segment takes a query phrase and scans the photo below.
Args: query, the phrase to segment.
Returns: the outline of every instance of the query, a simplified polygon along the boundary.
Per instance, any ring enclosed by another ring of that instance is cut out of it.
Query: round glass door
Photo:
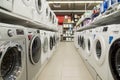
[[[16,46],[14,47],[8,47],[8,48],[4,54],[2,58],[1,65],[1,75],[3,79],[4,80],[16,80],[17,76],[18,77],[17,73],[20,72],[21,72],[22,68],[21,70],[22,66],[22,62],[20,61],[22,61],[21,56],[22,53],[23,55],[22,51],[20,51]],[[2,56],[2,54],[4,53],[0,52],[1,56]]]
[[[53,39],[54,38],[50,37],[50,42],[49,40],[50,44],[50,50],[52,50],[53,46]]]
[[[101,44],[99,40],[98,40],[96,44],[96,54],[98,59],[100,59],[102,51]]]
[[[41,55],[41,41],[39,37],[38,36],[34,36],[31,41],[30,46],[30,59],[33,64],[38,63],[40,59]]]
[[[38,13],[40,13],[42,9],[42,2],[43,1],[39,0],[34,1],[36,2],[36,6]]]
[[[91,46],[90,39],[88,39],[88,51],[90,51]]]
[[[114,42],[111,47],[109,53],[109,63],[111,71],[111,73],[112,73],[115,80],[120,80],[120,40],[118,40]]]
[[[48,16],[48,8],[46,8],[46,16]]]
[[[43,48],[43,52],[46,53],[48,50],[48,39],[47,36],[44,40]]]

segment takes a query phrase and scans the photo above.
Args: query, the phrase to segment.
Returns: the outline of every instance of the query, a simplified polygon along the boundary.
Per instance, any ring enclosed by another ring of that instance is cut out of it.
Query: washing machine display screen
[[[90,40],[90,39],[88,39],[88,49],[90,52],[90,45],[91,47]]]
[[[102,50],[100,41],[98,40],[96,44],[96,54],[98,59],[100,59]]]
[[[13,48],[8,48],[2,60],[1,65],[1,76],[2,76],[4,80],[17,80],[15,78],[19,76],[16,76],[18,72],[19,71],[20,71],[22,66],[20,65],[22,65],[21,62],[21,52],[19,51],[18,50],[16,47],[11,47]]]
[[[41,41],[39,37],[38,36],[34,38],[33,37],[33,42],[31,43],[32,51],[31,52],[33,53],[30,53],[30,58],[32,59],[29,59],[33,62],[31,63],[38,63],[40,59],[41,55]]]
[[[46,53],[48,50],[48,39],[47,36],[44,40],[43,48],[43,52]]]

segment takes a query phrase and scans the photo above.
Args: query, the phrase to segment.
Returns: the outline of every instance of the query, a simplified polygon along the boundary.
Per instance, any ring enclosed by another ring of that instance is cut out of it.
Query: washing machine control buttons
[[[9,37],[13,37],[14,33],[10,28],[8,31],[8,35]]]

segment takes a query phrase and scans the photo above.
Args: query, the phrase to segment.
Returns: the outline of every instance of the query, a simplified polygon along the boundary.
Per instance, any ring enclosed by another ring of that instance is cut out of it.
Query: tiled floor
[[[75,48],[73,43],[69,42],[61,42],[58,47],[53,56],[49,62],[41,73],[38,80],[93,80],[91,76],[85,66],[78,53]]]

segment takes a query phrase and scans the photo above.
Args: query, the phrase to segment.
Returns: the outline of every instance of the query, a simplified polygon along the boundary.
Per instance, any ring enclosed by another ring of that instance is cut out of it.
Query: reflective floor
[[[81,59],[81,58],[76,50],[74,46],[74,43],[70,42],[61,42],[57,48],[58,49],[54,52],[53,56],[46,66],[41,73],[40,72],[39,79],[37,80],[93,80],[91,76],[86,67]]]

